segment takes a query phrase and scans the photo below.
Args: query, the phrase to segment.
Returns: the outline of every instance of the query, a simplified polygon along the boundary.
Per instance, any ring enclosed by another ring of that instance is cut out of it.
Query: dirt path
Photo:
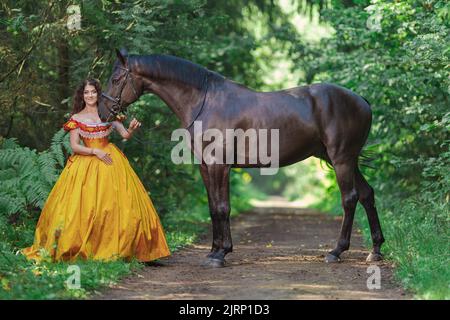
[[[282,207],[259,207],[232,220],[232,232],[235,251],[226,256],[227,266],[221,269],[210,269],[199,266],[210,249],[211,235],[204,237],[196,244],[186,248],[161,261],[162,266],[151,266],[139,271],[137,275],[126,278],[121,283],[99,293],[92,299],[278,299],[411,299],[392,279],[392,267],[387,263],[377,263],[381,270],[381,289],[368,290],[366,282],[369,275],[366,270],[370,265],[364,261],[368,252],[362,245],[361,235],[357,231],[353,233],[350,251],[342,254],[343,262],[336,264],[327,264],[323,262],[324,255],[334,246],[339,231],[341,219],[305,209]]]

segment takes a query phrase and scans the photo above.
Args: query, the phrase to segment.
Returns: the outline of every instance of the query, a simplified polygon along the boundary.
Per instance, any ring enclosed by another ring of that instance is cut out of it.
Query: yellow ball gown
[[[170,255],[163,228],[153,204],[142,183],[119,148],[109,141],[108,137],[114,128],[113,123],[95,123],[81,122],[71,118],[62,126],[66,131],[77,130],[85,146],[102,149],[111,155],[113,164],[108,165],[93,155],[72,154],[67,161],[66,165],[50,193],[42,210],[36,229],[33,246],[21,250],[27,258],[39,261],[45,257],[54,261],[73,261],[77,259],[113,260],[121,258],[128,260],[134,257],[140,261],[149,261]]]

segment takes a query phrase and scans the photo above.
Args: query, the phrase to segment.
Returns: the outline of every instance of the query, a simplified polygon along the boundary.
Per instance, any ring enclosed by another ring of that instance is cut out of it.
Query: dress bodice
[[[72,117],[63,125],[65,131],[77,130],[85,146],[90,147],[99,148],[106,146],[109,142],[108,137],[113,130],[114,126],[112,122],[107,122],[95,123],[76,120]]]

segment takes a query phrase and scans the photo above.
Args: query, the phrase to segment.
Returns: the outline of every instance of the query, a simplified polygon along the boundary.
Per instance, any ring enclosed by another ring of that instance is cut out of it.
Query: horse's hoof
[[[202,263],[203,268],[204,267],[221,268],[225,266],[225,261],[220,259],[208,258]]]
[[[383,256],[381,254],[375,253],[371,252],[373,253],[370,253],[366,259],[366,262],[374,262],[381,261],[383,260]]]
[[[338,257],[330,253],[328,253],[325,258],[325,262],[328,263],[337,263],[341,261],[342,260]]]

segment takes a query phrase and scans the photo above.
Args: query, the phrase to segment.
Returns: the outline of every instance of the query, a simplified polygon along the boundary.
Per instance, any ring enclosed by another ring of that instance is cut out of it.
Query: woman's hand
[[[131,133],[135,130],[139,128],[141,125],[141,124],[136,118],[132,118],[134,119],[130,122],[129,128],[127,129],[129,133]]]
[[[110,165],[112,164],[112,159],[109,154],[100,149],[94,149],[93,152],[97,157],[98,158],[107,164]]]

